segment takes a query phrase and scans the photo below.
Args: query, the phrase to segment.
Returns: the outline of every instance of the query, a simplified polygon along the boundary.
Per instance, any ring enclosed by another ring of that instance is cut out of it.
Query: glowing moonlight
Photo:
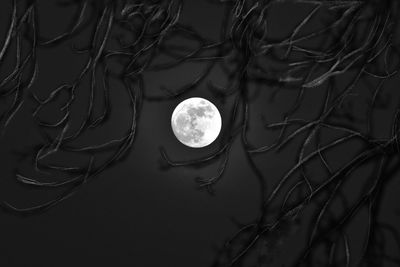
[[[185,100],[178,104],[172,114],[171,121],[172,130],[179,141],[187,146],[195,148],[205,147],[213,142],[219,135],[221,128],[222,122],[220,114],[216,106],[209,101],[205,99],[197,97],[193,97]]]

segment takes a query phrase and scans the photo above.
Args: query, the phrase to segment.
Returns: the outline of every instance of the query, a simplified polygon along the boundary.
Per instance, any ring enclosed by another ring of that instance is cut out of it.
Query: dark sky
[[[241,139],[236,137],[231,149],[225,173],[215,186],[214,196],[198,188],[195,178],[199,176],[211,176],[217,173],[221,159],[199,167],[162,168],[160,150],[161,146],[173,160],[190,160],[209,155],[218,149],[230,134],[228,124],[234,101],[234,95],[223,100],[216,98],[208,89],[208,83],[224,84],[228,79],[217,66],[208,74],[207,78],[194,89],[175,98],[159,101],[144,100],[140,113],[135,141],[129,154],[83,185],[73,196],[44,212],[27,216],[19,216],[5,211],[0,213],[0,266],[12,267],[17,266],[79,266],[200,267],[211,266],[226,241],[244,224],[252,223],[261,213],[262,194],[271,193],[273,187],[296,162],[303,136],[280,151],[257,155],[253,159],[266,183],[261,183],[246,157]],[[15,181],[15,173],[34,174],[32,166],[35,151],[44,140],[39,127],[31,117],[36,105],[27,95],[27,101],[0,137],[1,199],[20,207],[27,207],[47,201],[59,195],[63,190],[39,189],[21,185]],[[170,117],[174,108],[180,101],[193,96],[203,97],[212,101],[220,110],[223,122],[221,136],[210,146],[200,149],[185,148],[175,137],[170,127]],[[89,26],[59,45],[39,48],[37,52],[40,72],[31,90],[43,99],[61,84],[69,82],[78,75],[87,57],[71,52],[72,43],[83,48],[92,34],[94,18]],[[250,124],[248,134],[251,144],[257,147],[273,143],[280,131],[269,132],[264,126],[268,122],[279,122],[296,100],[296,90],[268,84],[256,83],[250,85]],[[272,233],[265,245],[269,259],[268,266],[291,266],[307,243],[315,213],[327,195],[323,195],[304,209],[302,215],[280,228],[278,234]],[[98,143],[123,136],[130,122],[130,108],[127,94],[120,80],[114,79],[110,82],[112,114],[103,128],[90,130],[77,144]],[[180,21],[196,30],[202,36],[218,41],[224,10],[221,5],[189,0],[185,2]],[[199,77],[207,62],[189,62],[167,70],[144,73],[143,78],[146,95],[163,95],[162,86],[173,89]],[[37,1],[40,33],[44,36],[54,36],[67,27],[74,11],[73,7],[61,7],[45,1]],[[272,7],[269,16],[271,38],[285,38],[287,34],[311,8],[295,4],[283,4]],[[399,182],[390,178],[398,176],[398,158],[394,155],[388,167],[388,181],[383,188],[383,199],[378,208],[381,220],[398,229],[399,211],[397,207]],[[396,76],[387,83],[382,108],[378,111],[376,136],[388,136],[398,97],[394,89],[398,82]],[[364,104],[375,84],[367,80],[356,88],[357,101],[344,101],[345,111],[332,118],[331,122],[339,121],[345,125],[357,126],[366,121],[347,118],[347,112],[357,116],[365,109],[357,104]],[[307,89],[301,106],[294,117],[306,120],[314,119],[323,105],[326,86]],[[372,161],[353,175],[343,190],[344,199],[351,207],[365,187],[362,181],[377,172],[376,161]],[[351,266],[356,266],[356,260],[363,247],[366,216],[364,211],[347,226],[352,250]],[[349,161],[363,149],[359,142],[349,143],[333,151],[327,157],[335,170]],[[1,1],[0,6],[0,40],[4,40],[11,14],[11,1]],[[323,178],[320,162],[312,162],[304,168],[316,187]],[[61,117],[57,110],[66,96],[61,94],[59,101],[43,110],[41,116],[49,120]],[[84,105],[78,99],[87,97],[89,82],[85,80],[78,91],[75,117],[78,121]],[[88,162],[88,157],[77,157],[66,154],[58,157],[55,161],[74,165]],[[331,19],[330,15],[319,14],[305,31],[313,31],[322,21]],[[0,67],[1,78],[12,65],[12,55]],[[333,203],[331,217],[335,218],[346,204]],[[392,253],[399,249],[392,238],[384,251]],[[275,58],[270,58],[266,65],[278,69],[281,63]],[[107,157],[108,150],[97,154],[96,163]],[[22,14],[26,1],[18,1],[18,15]],[[339,82],[347,83],[355,73],[350,73]],[[92,10],[101,11],[102,5],[99,0]],[[330,249],[322,248],[323,259]],[[183,40],[182,44],[191,46],[191,42]],[[328,140],[336,134],[322,136]],[[245,262],[241,266],[258,266]],[[296,181],[303,178],[296,173]],[[51,175],[45,179],[59,179]],[[299,192],[299,197],[305,194],[304,190]],[[5,100],[0,106],[10,103]]]

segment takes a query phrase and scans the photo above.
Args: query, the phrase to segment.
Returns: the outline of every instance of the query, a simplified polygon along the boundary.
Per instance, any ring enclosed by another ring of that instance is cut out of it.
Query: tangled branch
[[[25,208],[16,207],[8,202],[1,203],[5,210],[19,214],[30,214],[46,210],[71,196],[84,184],[125,157],[132,148],[136,136],[142,101],[160,101],[176,98],[189,93],[205,83],[217,100],[233,102],[220,146],[210,155],[189,160],[171,159],[166,148],[161,148],[160,153],[165,165],[169,167],[186,167],[217,163],[218,167],[215,176],[195,178],[199,187],[215,194],[215,186],[223,177],[229,162],[235,140],[240,139],[242,152],[260,184],[262,201],[258,218],[241,225],[218,253],[213,266],[238,266],[249,263],[255,266],[267,266],[271,260],[271,248],[277,244],[285,230],[301,218],[310,217],[308,240],[292,266],[384,266],[385,262],[399,263],[400,259],[386,253],[384,242],[388,235],[398,237],[398,230],[378,219],[385,186],[393,179],[398,161],[399,106],[390,109],[384,98],[396,98],[395,89],[389,84],[398,77],[399,41],[397,37],[399,7],[397,1],[229,0],[212,1],[226,9],[218,41],[201,36],[196,30],[179,22],[184,4],[180,1],[72,1],[67,3],[77,7],[77,13],[69,29],[54,37],[45,38],[38,28],[38,9],[36,1],[29,1],[27,7],[22,7],[14,0],[8,30],[0,50],[0,66],[4,65],[6,56],[13,57],[14,68],[0,75],[0,100],[10,104],[0,115],[1,129],[3,133],[26,101],[33,101],[37,107],[32,114],[45,140],[33,154],[33,168],[38,177],[17,172],[16,178],[21,184],[50,190],[63,188],[63,193],[48,202]],[[93,33],[88,44],[71,48],[76,54],[86,58],[86,62],[74,80],[55,87],[46,97],[40,97],[33,87],[39,72],[37,50],[63,44],[71,40],[87,27]],[[275,141],[258,144],[250,138],[253,102],[251,95],[257,86],[271,95],[273,101],[281,91],[293,94],[294,102],[283,113],[279,121],[265,123],[265,131],[276,136]],[[101,128],[111,116],[110,81],[121,82],[129,99],[130,124],[120,137],[98,144],[82,143],[86,134]],[[188,62],[203,62],[205,66],[197,78],[178,88],[160,87],[160,94],[153,94],[144,88],[144,73],[172,69]],[[282,177],[277,177],[274,182],[268,181],[255,159],[267,154],[280,155],[296,146],[295,161]],[[271,30],[271,13],[279,5],[289,5],[292,9],[301,6],[306,12],[285,37],[274,37]],[[348,227],[364,208],[368,211],[362,254],[354,255],[351,248],[352,234]],[[357,172],[373,165],[375,171],[360,184],[361,191],[351,203],[345,196],[348,184],[357,177]],[[83,166],[58,165],[52,162],[52,158],[66,153],[87,158]],[[62,116],[53,122],[44,119],[43,111],[55,103],[59,104]],[[227,79],[226,85],[218,85],[208,80],[210,72],[219,67]],[[391,132],[383,137],[376,113],[386,111]],[[77,110],[78,94],[83,91],[87,93],[83,110]],[[315,113],[312,117],[304,115],[304,109],[310,102],[315,103]],[[338,151],[343,147],[347,148],[351,160],[345,161]],[[123,67],[118,71],[110,67],[114,59]],[[175,37],[197,44],[194,48],[184,42],[174,42]],[[100,115],[95,115],[98,103],[97,98],[102,100]],[[309,170],[311,166],[324,175],[315,176]],[[158,59],[164,55],[171,61],[161,63]],[[108,152],[107,159],[101,161],[99,154]],[[60,97],[63,93],[69,97],[60,104]],[[321,255],[320,248],[325,248],[327,255]],[[78,111],[80,122],[74,115]]]

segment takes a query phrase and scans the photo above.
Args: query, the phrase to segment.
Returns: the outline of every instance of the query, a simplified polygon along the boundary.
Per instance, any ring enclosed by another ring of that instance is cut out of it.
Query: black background
[[[256,155],[254,159],[266,180],[266,185],[261,184],[247,162],[240,138],[234,141],[226,171],[221,179],[215,186],[215,195],[210,195],[204,190],[199,190],[194,177],[212,175],[218,170],[218,162],[197,168],[183,167],[165,169],[161,168],[159,147],[164,147],[172,160],[195,159],[209,154],[218,149],[227,133],[227,119],[231,113],[233,98],[229,97],[222,101],[214,97],[207,88],[207,82],[212,81],[221,84],[227,80],[217,69],[212,71],[205,81],[195,89],[176,98],[160,101],[144,101],[138,123],[138,130],[134,145],[128,156],[103,172],[81,188],[71,197],[45,212],[28,216],[19,216],[5,212],[0,213],[0,266],[127,266],[154,267],[159,266],[184,267],[211,266],[224,242],[238,230],[236,222],[249,223],[259,216],[262,199],[262,185],[269,189],[292,167],[298,151],[298,141],[278,153]],[[1,199],[24,208],[55,197],[59,191],[35,189],[18,184],[15,180],[15,171],[31,173],[32,158],[26,156],[43,141],[31,116],[36,104],[27,101],[7,128],[0,140]],[[192,96],[208,98],[220,109],[223,125],[220,138],[207,148],[193,149],[183,146],[174,136],[170,127],[170,117],[175,106],[181,101]],[[83,30],[65,44],[38,49],[40,73],[31,90],[44,97],[59,85],[76,77],[86,59],[71,52],[70,44],[84,42],[89,33]],[[273,90],[267,86],[255,85],[250,106],[251,122],[249,138],[256,147],[270,143],[277,136],[276,131],[272,134],[263,127],[263,118],[270,122],[280,121],[288,107],[295,101],[296,94],[291,90],[283,90],[272,99]],[[202,1],[188,0],[185,4],[180,21],[191,26],[209,38],[217,39],[224,12],[222,6]],[[269,266],[290,266],[298,256],[310,229],[307,210],[290,228],[275,246]],[[93,131],[85,141],[101,142],[107,138],[118,138],[129,123],[127,97],[120,83],[113,81],[111,98],[113,113],[107,126],[100,131]],[[145,73],[144,79],[145,88],[151,96],[162,94],[159,88],[163,85],[173,88],[197,78],[205,63],[187,63],[167,71]],[[59,7],[56,1],[37,1],[40,21],[40,32],[45,36],[55,36],[69,25],[73,8]],[[271,13],[271,35],[278,37],[285,36],[304,14],[301,6],[294,4],[283,4]],[[393,180],[384,187],[384,198],[379,208],[381,218],[398,229],[398,195],[399,181]],[[323,103],[324,92],[319,88],[311,88],[298,114],[302,118],[313,118]],[[356,218],[348,228],[351,233],[351,248],[357,252],[363,243],[362,234],[366,227],[365,214]],[[376,132],[384,137],[389,132],[392,119],[390,107],[397,104],[396,100],[391,100],[376,119],[381,125]],[[350,144],[338,149],[331,157],[333,166],[350,160],[358,144]],[[1,1],[0,6],[0,37],[4,36],[8,28],[11,11],[11,1]],[[369,166],[356,174],[346,194],[351,197],[359,192],[357,179],[373,172]],[[388,253],[399,254],[394,240],[389,240]],[[393,78],[386,86],[390,88],[398,87],[398,78]],[[315,176],[319,176],[319,169],[312,166],[307,169]],[[59,116],[51,111],[44,111],[44,115],[50,118]],[[390,99],[397,99],[395,90],[390,89]],[[66,157],[67,161],[87,161],[87,159],[73,159]],[[7,69],[7,65],[1,65],[0,73]],[[19,5],[23,6],[23,1],[18,1]],[[356,255],[352,260],[353,265],[356,260]],[[85,86],[81,90],[85,94]]]

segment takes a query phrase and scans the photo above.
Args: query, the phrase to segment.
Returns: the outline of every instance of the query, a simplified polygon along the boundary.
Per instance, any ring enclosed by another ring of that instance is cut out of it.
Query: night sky
[[[374,1],[343,3],[328,1],[258,1],[254,0],[210,1],[48,1],[9,0],[0,2],[0,201],[0,266],[58,266],[216,267],[221,266],[400,266],[399,156],[397,140],[400,104],[399,83],[399,5],[393,1]],[[222,115],[222,130],[217,140],[207,147],[195,149],[185,146],[176,139],[171,128],[171,115],[177,104],[190,97],[202,97],[214,103]],[[72,104],[65,108],[71,96],[70,86],[82,73],[88,61],[90,67],[76,86]],[[111,140],[120,140],[132,136],[126,147],[110,145]],[[10,43],[3,54],[15,7],[15,24],[10,35]],[[220,174],[214,183],[206,187],[199,178],[209,178]],[[19,50],[28,63],[15,68]],[[82,22],[72,30],[83,7]],[[65,32],[65,36],[48,44],[45,42]],[[327,150],[320,149],[334,141],[342,140]],[[16,70],[15,78],[8,82],[6,76]],[[106,111],[106,115],[98,125],[94,122]],[[121,56],[108,56],[118,51],[125,51]],[[112,157],[122,147],[121,157]],[[89,148],[100,144],[110,144],[105,147]],[[91,97],[93,80],[96,84]]]

